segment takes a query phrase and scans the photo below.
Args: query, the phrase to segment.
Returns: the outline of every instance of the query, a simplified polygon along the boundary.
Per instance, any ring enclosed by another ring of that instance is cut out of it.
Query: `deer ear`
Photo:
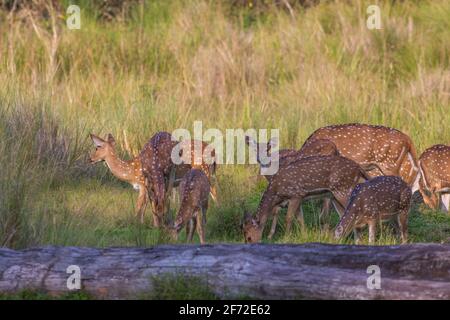
[[[111,133],[109,133],[107,137],[107,139],[108,143],[109,143],[114,146],[115,144],[115,140]]]
[[[93,142],[96,147],[102,147],[104,145],[105,141],[99,137],[93,134],[90,134],[90,136]]]

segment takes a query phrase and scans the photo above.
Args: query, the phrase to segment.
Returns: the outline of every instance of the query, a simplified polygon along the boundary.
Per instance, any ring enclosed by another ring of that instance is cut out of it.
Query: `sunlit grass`
[[[101,246],[147,246],[170,241],[159,231],[151,227],[151,212],[147,209],[145,226],[138,224],[134,216],[134,207],[137,196],[131,187],[114,179],[104,166],[90,166],[86,163],[88,151],[92,149],[87,133],[112,134],[116,137],[120,156],[128,159],[135,155],[156,131],[191,128],[195,120],[203,120],[203,128],[280,128],[281,147],[299,147],[314,129],[328,124],[358,122],[382,124],[400,129],[411,136],[418,152],[435,143],[449,143],[450,137],[450,42],[449,1],[381,2],[383,29],[371,31],[365,28],[366,8],[370,1],[325,2],[307,9],[295,8],[294,18],[285,10],[270,6],[261,11],[230,7],[228,1],[146,1],[143,16],[137,7],[126,20],[106,22],[98,19],[89,1],[81,1],[82,30],[59,29],[55,65],[50,65],[50,36],[39,37],[27,19],[17,19],[10,23],[5,12],[0,14],[0,59],[0,194],[0,245],[15,247],[45,244]],[[245,211],[254,212],[266,185],[265,181],[256,178],[256,168],[249,166],[221,166],[218,171],[219,203],[211,203],[208,213],[207,242],[241,242],[240,222]],[[445,214],[427,209],[423,206],[413,208],[410,221],[410,242],[448,242],[450,219]],[[334,242],[331,230],[337,220],[335,213],[329,230],[323,230],[318,221],[319,204],[305,204],[307,231],[301,232],[296,226],[291,234],[285,236],[283,212],[273,243]],[[400,243],[387,226],[377,237],[377,244]],[[43,30],[48,30],[45,22],[36,21]],[[178,205],[176,201],[172,206],[174,216]],[[54,77],[48,77],[53,67],[56,71]],[[350,236],[344,243],[353,243]],[[367,243],[367,232],[362,242]]]

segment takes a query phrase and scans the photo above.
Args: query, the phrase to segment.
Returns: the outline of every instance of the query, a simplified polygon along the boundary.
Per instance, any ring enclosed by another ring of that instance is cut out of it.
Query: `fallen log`
[[[312,243],[297,245],[274,245],[270,244],[246,245],[223,244],[199,246],[177,245],[167,245],[144,248],[112,248],[46,247],[21,250],[0,249],[0,292],[17,292],[21,290],[38,290],[54,294],[68,293],[67,281],[71,274],[67,273],[70,265],[78,266],[81,273],[81,289],[98,298],[108,298],[123,299],[139,297],[142,293],[150,293],[154,287],[153,279],[164,274],[180,274],[203,279],[213,293],[224,299],[242,296],[266,299],[450,299],[450,244],[415,244],[399,246],[358,246],[319,244]],[[367,272],[370,265],[378,265],[380,273],[379,290],[368,285],[368,279],[373,275]]]

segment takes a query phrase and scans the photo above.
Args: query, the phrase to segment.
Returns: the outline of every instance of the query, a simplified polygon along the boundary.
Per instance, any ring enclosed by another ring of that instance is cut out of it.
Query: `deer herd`
[[[320,218],[328,217],[333,206],[341,218],[334,231],[335,239],[343,239],[353,231],[355,242],[358,243],[361,229],[367,225],[369,230],[369,243],[374,243],[378,222],[396,219],[403,244],[408,240],[408,217],[413,193],[418,190],[427,206],[449,212],[450,202],[450,146],[436,145],[429,148],[418,158],[411,139],[405,134],[396,129],[380,126],[361,124],[347,124],[322,127],[312,133],[299,150],[283,149],[276,151],[279,170],[276,174],[265,176],[269,183],[254,215],[245,213],[242,225],[245,243],[261,242],[266,223],[272,218],[272,225],[268,236],[270,240],[275,233],[280,209],[287,206],[285,233],[289,233],[295,216],[303,231],[305,227],[302,204],[309,199],[323,198]],[[186,145],[178,150],[181,157],[184,150],[191,150],[190,162],[175,164],[172,159],[174,148],[180,143],[173,140],[170,133],[158,132],[149,141],[138,156],[128,161],[120,160],[115,149],[115,141],[111,133],[104,139],[92,134],[91,138],[95,146],[95,152],[89,157],[92,163],[104,161],[114,176],[131,184],[139,193],[136,208],[137,217],[143,224],[146,207],[150,203],[154,226],[164,230],[176,240],[182,228],[186,227],[187,240],[191,241],[196,230],[201,243],[205,244],[205,228],[209,197],[216,199],[216,175],[217,163],[213,149],[202,153],[202,159],[196,158],[196,148],[204,151],[210,148],[204,141],[186,140],[181,143]],[[175,187],[179,187],[180,206],[174,221],[168,218],[170,196]],[[246,136],[246,144],[258,154],[262,147],[270,154],[273,143],[261,144]],[[209,154],[210,158],[206,160],[203,154]]]

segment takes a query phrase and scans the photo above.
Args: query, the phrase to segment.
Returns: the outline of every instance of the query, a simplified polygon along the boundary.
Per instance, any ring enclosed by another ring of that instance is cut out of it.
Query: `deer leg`
[[[398,225],[400,230],[402,242],[403,244],[407,243],[408,239],[408,214],[409,208],[407,209],[402,211],[398,216]]]
[[[144,214],[147,204],[147,193],[145,188],[143,187],[142,186],[139,190],[138,201],[137,199],[136,209],[137,217],[139,221],[143,224],[144,222]]]
[[[328,220],[326,221],[328,222],[330,214],[331,200],[330,198],[324,198],[322,204],[321,213],[320,211],[319,217],[319,221],[321,221],[324,219]]]
[[[377,221],[375,220],[368,222],[369,228],[369,244],[374,244],[376,235],[376,229]]]
[[[205,244],[205,240],[204,227],[203,220],[201,212],[197,212],[196,221],[197,219],[197,232],[199,236],[201,245],[202,244]]]
[[[291,232],[290,231],[292,223],[292,219],[296,211],[298,210],[301,203],[301,198],[296,198],[298,199],[290,199],[289,202],[287,214],[286,219],[286,229],[285,233],[287,234]],[[304,226],[304,221],[303,224]]]
[[[297,210],[297,214],[296,216],[299,223],[303,232],[305,229],[304,214],[302,206],[299,203],[299,209]]]
[[[355,243],[355,244],[359,244],[361,239],[360,234],[361,229],[360,231],[360,229],[355,227],[353,230],[354,237]]]
[[[216,204],[218,203],[217,198],[217,189],[216,185],[211,185],[210,189],[210,193],[211,197]]]
[[[165,197],[164,202],[164,211],[165,213],[169,213],[170,209],[170,197],[172,194],[173,187],[175,182],[176,174],[176,168],[174,165],[170,171],[169,178],[169,179],[167,184]]]
[[[206,201],[203,205],[201,209],[202,218],[202,222],[205,226],[207,222],[207,218],[206,213],[208,209],[208,202]]]
[[[341,219],[345,212],[345,207],[344,207],[338,202],[334,200],[331,200],[331,202],[333,205],[333,206]]]
[[[195,218],[193,218],[189,220],[186,225],[186,229],[187,235],[186,240],[187,238],[186,242],[192,242],[193,236],[195,230],[196,222]]]
[[[271,240],[276,230],[277,223],[279,212],[281,208],[279,206],[275,206],[277,207],[274,207],[272,212],[273,218],[271,227],[270,232],[268,236],[268,239]]]

